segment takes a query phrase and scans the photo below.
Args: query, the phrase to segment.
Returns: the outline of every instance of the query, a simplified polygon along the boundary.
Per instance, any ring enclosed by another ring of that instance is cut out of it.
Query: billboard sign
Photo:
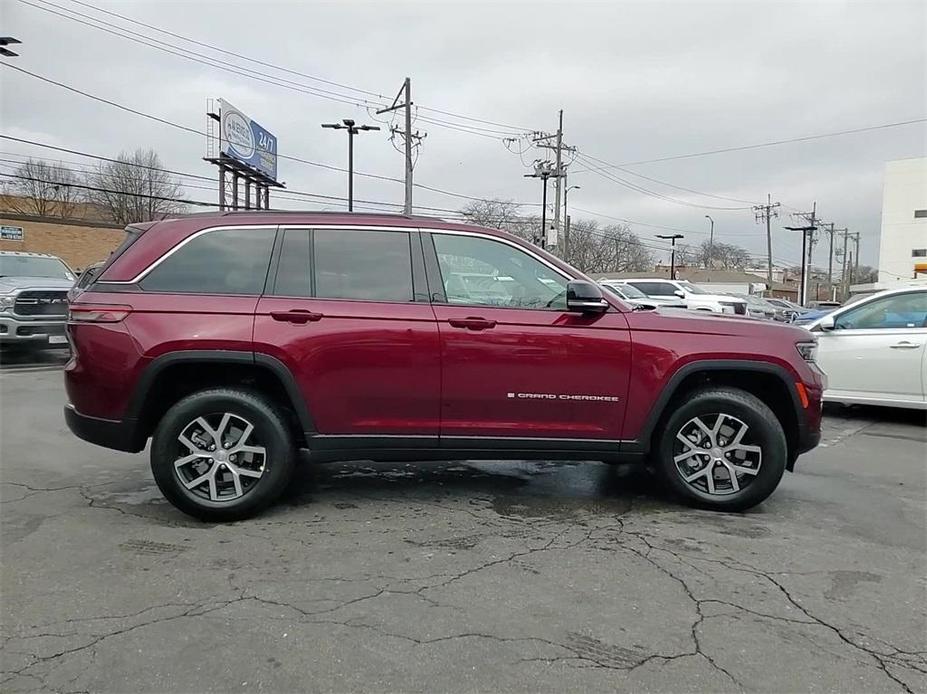
[[[277,176],[277,138],[257,123],[223,99],[219,99],[220,109],[220,152],[236,160],[275,181]]]
[[[4,226],[0,226],[0,239],[5,240],[11,240],[20,241],[24,240],[24,232],[22,227],[12,226]]]

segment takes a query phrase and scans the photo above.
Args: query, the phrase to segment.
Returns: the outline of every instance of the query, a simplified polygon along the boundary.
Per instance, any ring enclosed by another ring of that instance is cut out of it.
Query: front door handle
[[[448,319],[449,325],[453,327],[477,331],[491,329],[496,326],[496,321],[477,317],[468,317],[464,319]]]
[[[275,321],[288,322],[296,324],[304,324],[308,322],[315,322],[322,319],[323,314],[301,309],[295,309],[286,311],[270,311],[270,315]]]
[[[917,343],[913,343],[908,341],[902,341],[897,343],[889,346],[893,349],[915,349],[920,347],[921,345]]]

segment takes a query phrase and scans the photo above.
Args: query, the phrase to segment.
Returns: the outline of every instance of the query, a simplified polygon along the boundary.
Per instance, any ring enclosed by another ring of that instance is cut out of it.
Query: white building
[[[896,284],[900,281],[917,277],[927,277],[927,158],[912,158],[888,162],[885,169],[883,195],[879,265],[879,284]]]

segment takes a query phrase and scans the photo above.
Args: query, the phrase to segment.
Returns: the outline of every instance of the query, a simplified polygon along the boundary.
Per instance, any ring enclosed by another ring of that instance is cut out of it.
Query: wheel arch
[[[768,362],[750,362],[743,360],[712,360],[692,362],[681,367],[670,377],[653,406],[636,440],[627,445],[627,450],[648,453],[654,448],[654,440],[675,404],[691,392],[707,385],[714,385],[735,388],[753,394],[769,406],[777,418],[785,433],[788,449],[787,469],[791,471],[798,453],[801,432],[799,418],[801,403],[794,384],[795,379],[784,367]]]
[[[294,377],[285,364],[273,357],[248,351],[216,350],[185,350],[156,357],[142,372],[129,405],[126,417],[136,422],[136,438],[143,443],[151,435],[164,413],[181,398],[202,389],[220,386],[241,386],[260,392],[285,408],[285,418],[292,429],[298,445],[305,445],[306,437],[315,431],[314,423]]]

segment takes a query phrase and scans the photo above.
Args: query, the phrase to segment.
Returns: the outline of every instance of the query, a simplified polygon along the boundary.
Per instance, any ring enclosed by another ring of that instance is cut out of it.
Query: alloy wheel
[[[252,489],[263,475],[267,458],[266,449],[257,438],[253,424],[239,415],[226,412],[201,416],[188,423],[178,436],[178,456],[173,463],[174,470],[181,484],[194,495],[213,502],[222,502],[238,500]]]
[[[673,448],[673,462],[678,473],[685,483],[701,493],[716,496],[730,495],[741,491],[756,479],[762,463],[762,448],[750,442],[752,432],[745,422],[729,414],[717,413],[694,417],[681,427],[677,433]]]

